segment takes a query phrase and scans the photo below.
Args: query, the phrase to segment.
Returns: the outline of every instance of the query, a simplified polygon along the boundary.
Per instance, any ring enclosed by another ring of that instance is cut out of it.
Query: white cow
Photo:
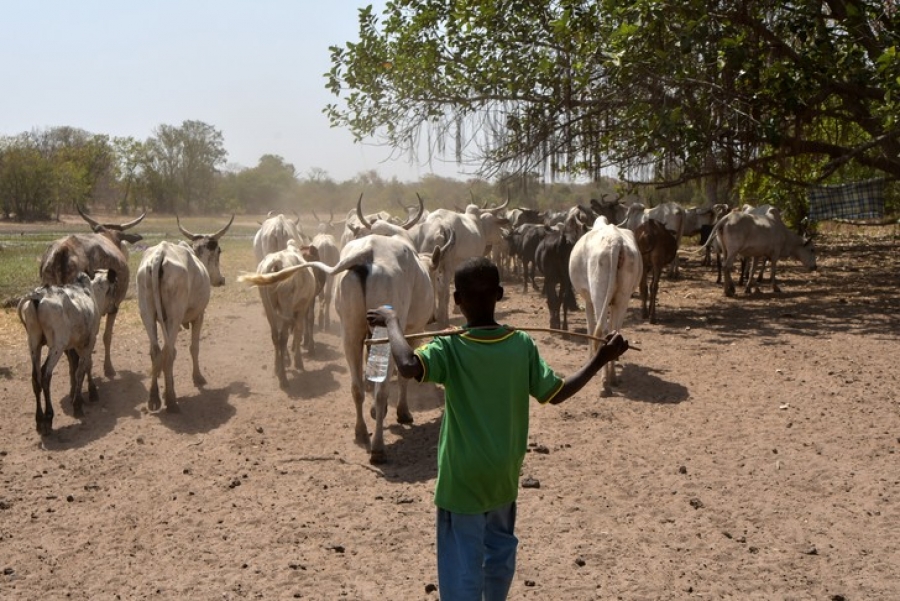
[[[183,241],[177,244],[164,241],[146,250],[139,266],[136,278],[138,302],[141,318],[150,342],[151,370],[151,385],[148,406],[153,412],[161,406],[158,382],[160,371],[164,373],[166,409],[171,412],[179,411],[174,385],[173,369],[176,352],[175,345],[179,328],[191,328],[190,352],[193,366],[193,383],[198,387],[205,385],[206,381],[199,369],[199,342],[205,311],[209,301],[212,285],[219,286],[224,285],[224,277],[221,273],[219,263],[221,251],[217,241],[230,225],[214,235],[192,234],[181,228],[179,221],[179,227],[185,235],[192,238],[192,244]],[[157,329],[158,323],[161,334],[162,344]]]
[[[437,292],[437,308],[435,314],[438,326],[445,327],[449,324],[450,283],[457,266],[467,258],[484,256],[486,247],[485,222],[504,220],[498,216],[508,205],[509,199],[502,205],[488,209],[482,209],[473,203],[467,206],[464,214],[445,209],[438,209],[430,213],[428,217],[421,227],[418,249],[423,252],[446,245],[451,237],[456,241],[441,262],[441,284]]]
[[[673,202],[666,202],[647,210],[642,203],[636,202],[629,205],[625,219],[618,225],[634,232],[641,223],[648,219],[653,219],[661,223],[676,237],[676,256],[670,265],[669,273],[670,277],[677,277],[679,265],[677,251],[680,245],[684,230],[685,212],[681,206]]]
[[[321,262],[331,266],[336,265],[340,258],[340,250],[335,239],[332,235],[325,233],[319,233],[313,239],[310,245],[317,249]],[[335,278],[331,276],[327,276],[324,288],[320,296],[318,315],[318,326],[321,330],[330,328],[331,320],[331,306],[334,290],[334,282]]]
[[[83,417],[83,404],[82,389],[85,375],[88,379],[90,400],[97,401],[97,390],[91,375],[92,353],[99,330],[101,317],[117,300],[117,287],[128,282],[118,282],[116,271],[99,269],[92,280],[84,271],[78,274],[73,283],[62,286],[42,286],[21,298],[17,308],[19,318],[26,330],[32,368],[32,386],[36,401],[36,429],[42,436],[52,433],[53,410],[50,393],[53,370],[64,352],[69,353],[70,371],[70,398],[73,404],[73,415],[78,418]],[[42,367],[40,363],[43,345],[48,346],[48,355]],[[44,407],[40,404],[43,391]]]
[[[301,348],[308,309],[313,305],[316,293],[316,282],[314,273],[308,269],[284,271],[288,268],[308,263],[303,256],[300,248],[294,240],[290,240],[286,249],[268,255],[259,263],[256,274],[243,274],[238,277],[238,281],[258,286],[261,299],[270,328],[271,336],[275,352],[275,372],[282,389],[287,389],[286,367],[289,362],[288,339],[293,334],[292,350],[296,369],[304,370]]]
[[[356,210],[357,225],[353,227],[354,239],[370,235],[393,236],[399,236],[414,246],[417,235],[415,229],[425,211],[423,199],[417,194],[419,211],[404,222],[396,223],[392,220],[379,218],[370,220],[363,214],[361,205],[362,199],[362,193],[358,200]]]
[[[811,271],[816,269],[814,246],[811,239],[805,238],[790,230],[783,222],[775,208],[762,215],[733,211],[720,220],[713,229],[710,240],[717,239],[725,256],[723,268],[724,282],[723,286],[724,294],[729,297],[734,296],[735,288],[731,273],[734,263],[738,256],[765,258],[771,260],[771,281],[774,292],[779,293],[780,289],[776,281],[776,269],[778,261],[782,258],[791,257],[798,260]],[[748,280],[745,292],[749,294],[752,290],[752,281]]]
[[[301,243],[305,242],[299,227],[299,217],[293,221],[281,213],[267,218],[261,225],[254,237],[253,244],[255,258],[258,263],[267,255],[287,248],[288,241],[293,239]]]
[[[441,285],[441,265],[454,243],[453,237],[443,246],[434,248],[431,253],[418,253],[404,238],[373,235],[350,241],[343,249],[339,263],[333,269],[318,261],[291,268],[286,271],[314,267],[330,274],[338,274],[336,308],[342,324],[342,339],[351,379],[351,392],[356,408],[355,441],[369,449],[371,464],[383,463],[386,458],[383,433],[383,423],[387,412],[388,388],[389,379],[374,385],[375,405],[374,410],[375,428],[371,441],[363,414],[365,395],[364,366],[365,342],[370,333],[366,315],[368,310],[385,305],[392,306],[404,332],[421,332],[433,318],[435,288]],[[407,379],[399,378],[400,395],[397,406],[397,421],[407,425],[413,421],[407,402]],[[394,362],[391,356],[388,367],[388,374],[394,373]]]
[[[609,224],[603,216],[597,218],[592,228],[574,245],[569,262],[569,273],[573,288],[584,299],[588,333],[602,338],[611,332],[622,328],[631,296],[640,283],[643,267],[641,254],[632,231]],[[610,386],[616,383],[615,362],[610,360],[603,368],[601,396],[609,396],[611,392]],[[592,345],[592,353],[597,351],[598,342]]]

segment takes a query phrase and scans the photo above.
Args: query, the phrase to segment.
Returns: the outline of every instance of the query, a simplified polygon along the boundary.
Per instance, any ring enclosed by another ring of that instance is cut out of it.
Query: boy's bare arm
[[[609,361],[617,359],[628,349],[628,342],[617,331],[609,335],[605,343],[599,347],[597,353],[575,373],[565,378],[562,388],[551,400],[551,404],[557,404],[561,403],[575,394]]]
[[[420,380],[424,374],[424,369],[420,361],[415,355],[412,348],[406,340],[393,310],[385,307],[381,307],[367,312],[367,320],[373,326],[383,325],[387,327],[392,355],[395,361],[398,371],[402,377]]]

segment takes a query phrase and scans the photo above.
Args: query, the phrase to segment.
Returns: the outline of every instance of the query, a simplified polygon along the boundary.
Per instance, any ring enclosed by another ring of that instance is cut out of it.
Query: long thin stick
[[[446,336],[461,335],[473,330],[480,330],[495,329],[499,326],[482,326],[476,327],[460,328],[410,334],[403,336],[408,340],[412,340],[440,336]],[[511,326],[504,326],[511,330],[519,330],[527,332],[542,332],[560,335],[571,336],[604,342],[605,339],[588,334],[557,329],[537,327],[515,328]],[[368,339],[364,342],[367,345],[389,343],[389,338],[378,338],[374,339]],[[637,347],[629,345],[629,350],[640,351]]]

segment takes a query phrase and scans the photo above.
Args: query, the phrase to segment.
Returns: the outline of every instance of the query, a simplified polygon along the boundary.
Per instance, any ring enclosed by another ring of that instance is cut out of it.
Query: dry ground
[[[900,598],[900,392],[897,372],[900,326],[898,245],[889,234],[862,240],[851,230],[830,235],[820,247],[819,273],[808,274],[789,261],[782,272],[783,292],[725,298],[695,254],[683,253],[682,279],[662,282],[659,326],[643,323],[632,308],[624,334],[643,350],[626,354],[621,384],[613,398],[599,399],[596,385],[560,406],[532,406],[531,446],[521,475],[541,485],[521,490],[519,516],[520,557],[511,599],[557,600],[624,599],[890,600]],[[254,291],[230,294],[215,290],[207,318],[200,357],[209,385],[200,391],[191,386],[186,336],[180,336],[176,381],[183,413],[147,413],[147,342],[133,306],[124,312],[115,345],[116,379],[99,378],[101,401],[87,406],[84,420],[73,420],[68,400],[59,403],[54,434],[42,441],[34,430],[33,401],[23,332],[11,310],[0,314],[0,599],[436,599],[432,497],[441,408],[434,390],[418,389],[411,428],[389,422],[387,465],[374,468],[353,441],[353,409],[337,329],[319,334],[319,354],[283,393],[274,378],[268,330]],[[501,320],[521,327],[548,324],[542,299],[513,280],[501,305]],[[570,373],[587,357],[582,342],[536,334],[543,355],[559,372]],[[57,402],[65,391],[67,378],[62,365],[54,382]],[[231,289],[238,267],[224,259]],[[581,313],[570,324],[584,329]]]

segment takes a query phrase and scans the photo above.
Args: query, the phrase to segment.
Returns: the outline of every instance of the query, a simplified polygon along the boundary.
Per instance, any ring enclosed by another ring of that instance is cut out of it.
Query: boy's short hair
[[[490,293],[496,291],[500,286],[500,279],[498,267],[489,259],[485,257],[476,257],[465,260],[455,271],[454,280],[454,286],[458,292],[471,293]]]

